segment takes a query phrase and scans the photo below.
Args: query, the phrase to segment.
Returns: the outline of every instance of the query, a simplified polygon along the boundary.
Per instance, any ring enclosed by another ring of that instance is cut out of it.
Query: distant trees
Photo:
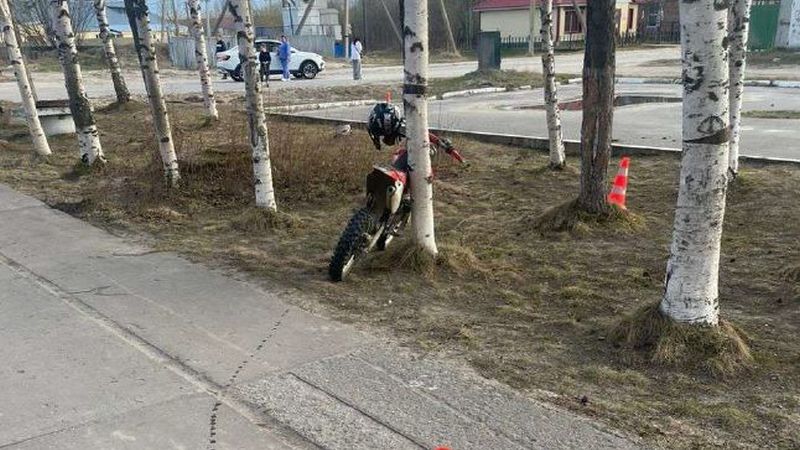
[[[26,40],[36,46],[46,46],[55,48],[58,44],[55,32],[54,23],[50,17],[49,0],[14,0],[14,14],[21,32]],[[85,32],[95,12],[92,0],[67,0],[67,8],[69,8],[76,47],[80,46]]]

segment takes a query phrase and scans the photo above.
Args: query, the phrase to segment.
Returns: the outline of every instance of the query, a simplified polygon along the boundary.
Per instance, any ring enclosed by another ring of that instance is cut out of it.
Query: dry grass
[[[694,326],[674,323],[660,312],[658,304],[652,304],[644,307],[621,321],[611,332],[612,341],[622,347],[624,357],[634,360],[641,356],[645,361],[677,368],[686,373],[699,370],[715,377],[728,377],[736,375],[743,370],[752,368],[753,359],[746,335],[731,323],[721,320],[718,326]]]
[[[673,155],[632,158],[627,207],[646,227],[614,223],[578,227],[578,232],[539,232],[526,221],[576,196],[579,184],[576,170],[547,171],[547,156],[520,149],[469,142],[457,142],[472,164],[461,168],[442,156],[437,173],[435,204],[440,258],[421,262],[405,235],[394,242],[387,253],[357,268],[346,283],[327,282],[327,264],[340,232],[363,197],[364,178],[373,163],[390,159],[388,153],[376,153],[361,129],[347,137],[333,138],[333,127],[291,124],[271,118],[270,133],[279,215],[272,215],[253,209],[252,172],[241,103],[221,104],[221,122],[205,126],[197,103],[170,106],[184,184],[176,192],[165,188],[146,107],[97,114],[109,165],[89,172],[76,171],[77,151],[74,136],[52,140],[54,155],[46,160],[33,159],[23,127],[2,127],[0,137],[10,142],[0,155],[0,180],[96,225],[130,235],[147,235],[157,249],[177,251],[196,260],[235,267],[271,288],[296,289],[305,295],[287,297],[301,306],[370,329],[383,330],[416,349],[465,360],[482,373],[533,395],[644,437],[649,445],[673,448],[797,448],[800,444],[800,343],[800,296],[796,268],[800,259],[800,169],[793,166],[743,166],[740,179],[730,188],[721,259],[720,295],[722,315],[747,333],[754,361],[750,370],[722,379],[668,365],[636,360],[612,344],[609,332],[626,315],[660,299],[676,198],[678,161]],[[670,344],[672,354],[687,345],[680,340]]]

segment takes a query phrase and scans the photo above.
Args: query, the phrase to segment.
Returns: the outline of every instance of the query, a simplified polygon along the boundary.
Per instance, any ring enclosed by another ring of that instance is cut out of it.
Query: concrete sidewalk
[[[0,373],[0,449],[277,449],[281,448],[372,449],[430,448],[446,444],[455,449],[588,448],[635,448],[637,443],[606,431],[587,419],[537,403],[501,385],[484,380],[465,367],[416,354],[285,304],[277,293],[266,292],[226,274],[120,239],[0,185]]]

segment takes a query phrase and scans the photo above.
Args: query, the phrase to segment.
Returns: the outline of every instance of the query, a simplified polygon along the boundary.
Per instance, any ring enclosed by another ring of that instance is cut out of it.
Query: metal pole
[[[349,59],[350,55],[350,50],[349,46],[350,38],[350,30],[349,7],[349,0],[344,0],[344,21],[343,38],[345,59]]]

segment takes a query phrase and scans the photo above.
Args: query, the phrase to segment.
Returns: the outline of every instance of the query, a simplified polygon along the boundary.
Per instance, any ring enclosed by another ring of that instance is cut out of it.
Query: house
[[[648,39],[659,40],[667,40],[678,41],[680,32],[679,19],[679,0],[636,0],[639,10],[639,18],[637,30],[639,35]]]
[[[499,31],[502,38],[529,38],[531,27],[530,19],[534,19],[534,40],[538,41],[541,21],[538,11],[531,14],[531,0],[482,0],[473,8],[473,12],[479,15],[480,31]],[[586,5],[588,0],[553,0],[553,9],[555,37],[556,42],[583,39],[580,22],[575,9],[576,4],[580,10],[581,14],[585,14]],[[620,34],[635,34],[639,20],[638,13],[638,4],[632,0],[616,0],[616,13],[617,27]],[[535,8],[540,8],[542,0],[535,0]]]
[[[132,39],[131,29],[125,9],[123,0],[111,0],[107,2],[106,9],[109,26],[111,32],[118,37],[124,39]],[[149,12],[148,16],[150,23],[150,28],[152,36],[157,43],[161,40],[162,35],[174,34],[174,25],[169,21],[162,21],[159,11],[159,2],[148,1]],[[90,39],[98,37],[99,33],[99,26],[96,18],[93,13],[87,20],[85,27],[84,36],[85,39]],[[187,26],[178,24],[180,34],[187,34],[189,29]],[[162,34],[162,24],[164,29]]]

